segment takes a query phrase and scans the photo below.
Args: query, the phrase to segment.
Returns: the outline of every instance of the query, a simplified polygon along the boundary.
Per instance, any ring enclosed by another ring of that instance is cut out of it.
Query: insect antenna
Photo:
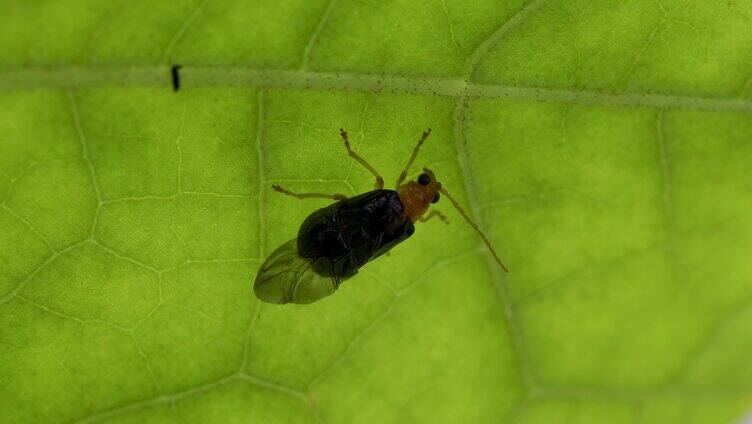
[[[509,272],[506,266],[500,260],[490,242],[485,235],[480,229],[472,220],[465,211],[453,197],[443,188],[437,188],[441,193],[449,199],[452,204],[468,223],[480,236],[484,242],[491,252],[494,258],[499,265],[505,272]]]

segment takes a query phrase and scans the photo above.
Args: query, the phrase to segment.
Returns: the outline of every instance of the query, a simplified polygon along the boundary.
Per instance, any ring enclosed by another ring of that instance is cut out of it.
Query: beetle
[[[264,262],[258,272],[254,284],[254,293],[261,301],[278,304],[294,303],[299,304],[312,303],[335,292],[342,282],[354,276],[362,266],[382,255],[411,236],[415,230],[414,224],[419,221],[425,221],[435,216],[446,222],[446,218],[436,210],[427,213],[430,204],[438,202],[443,194],[480,236],[501,268],[508,272],[485,235],[437,179],[430,169],[425,168],[415,181],[404,182],[420,148],[431,133],[430,129],[423,132],[404,169],[398,177],[394,190],[384,189],[384,180],[375,169],[351,148],[347,132],[340,128],[340,134],[349,155],[376,177],[374,190],[350,198],[341,194],[307,193],[296,193],[275,184],[271,188],[277,192],[300,199],[311,198],[324,198],[336,201],[311,213],[300,226],[297,237],[281,245]]]

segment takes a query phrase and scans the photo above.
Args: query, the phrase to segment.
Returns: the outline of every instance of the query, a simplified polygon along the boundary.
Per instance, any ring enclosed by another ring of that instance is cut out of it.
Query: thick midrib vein
[[[536,381],[526,353],[524,338],[517,316],[514,305],[511,300],[505,277],[501,275],[501,271],[488,253],[486,259],[490,274],[498,295],[500,305],[505,318],[511,346],[523,388],[523,398],[528,396],[530,390],[535,387]],[[476,222],[481,228],[487,228],[484,224],[481,205],[471,181],[473,181],[469,159],[465,146],[464,123],[467,104],[467,90],[458,96],[455,104],[454,115],[454,140],[457,159],[469,204],[469,211]],[[544,5],[546,0],[532,0],[502,24],[479,45],[467,60],[465,70],[465,79],[469,80],[480,62],[505,36]],[[509,417],[504,417],[504,422]]]
[[[314,71],[262,69],[249,67],[206,67],[185,65],[181,69],[181,87],[214,86],[253,86],[275,88],[410,94],[476,99],[502,99],[594,105],[728,111],[752,114],[752,99],[711,97],[657,93],[615,92],[566,88],[555,88],[474,83],[469,76],[465,78],[407,77],[401,76],[319,72]],[[162,86],[166,89],[171,89],[170,70],[168,66],[103,66],[81,67],[69,65],[60,66],[0,69],[0,90],[22,90],[44,88],[70,88],[113,86]]]

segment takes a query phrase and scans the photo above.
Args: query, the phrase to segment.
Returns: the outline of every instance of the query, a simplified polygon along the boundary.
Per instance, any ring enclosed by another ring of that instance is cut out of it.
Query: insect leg
[[[422,222],[425,222],[435,216],[437,217],[446,224],[449,225],[449,222],[445,215],[444,215],[440,212],[436,210],[432,210],[426,215],[418,219]]]
[[[323,198],[335,200],[337,201],[342,200],[346,200],[347,196],[340,194],[309,193],[296,193],[288,190],[278,185],[272,185],[272,189],[280,193],[300,199],[311,198]]]
[[[396,185],[397,187],[404,181],[408,174],[409,170],[417,156],[419,150],[424,141],[427,139],[431,132],[430,128],[423,132],[423,133],[416,146],[415,146],[406,166],[400,175],[397,181]]]
[[[375,188],[378,189],[382,189],[384,185],[384,181],[383,179],[374,168],[355,152],[352,149],[348,137],[348,133],[344,129],[340,129],[340,134],[344,142],[346,148],[350,157],[354,159],[363,166],[371,173],[376,177]]]

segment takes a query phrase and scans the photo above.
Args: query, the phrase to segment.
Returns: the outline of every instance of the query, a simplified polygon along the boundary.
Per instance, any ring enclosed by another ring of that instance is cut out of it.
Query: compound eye
[[[426,174],[420,174],[417,180],[419,184],[425,186],[431,183],[431,178]]]
[[[438,192],[436,192],[432,201],[430,202],[433,203],[437,203],[440,199],[440,193]]]

